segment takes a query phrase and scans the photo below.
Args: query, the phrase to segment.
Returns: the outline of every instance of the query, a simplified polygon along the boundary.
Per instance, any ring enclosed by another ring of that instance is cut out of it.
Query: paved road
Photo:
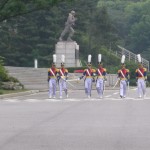
[[[144,99],[137,99],[136,92],[133,88],[128,94],[127,99],[120,99],[119,94],[117,90],[109,90],[105,92],[105,96],[103,100],[98,99],[96,91],[93,91],[91,100],[86,98],[83,90],[77,91],[73,90],[69,92],[69,99],[48,99],[47,92],[38,93],[26,96],[23,96],[0,100],[0,150],[149,150],[150,148],[150,89],[147,90],[147,97]]]

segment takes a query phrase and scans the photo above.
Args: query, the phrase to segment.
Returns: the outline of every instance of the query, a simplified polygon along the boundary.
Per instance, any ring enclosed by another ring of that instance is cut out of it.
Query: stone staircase
[[[39,90],[41,91],[48,90],[47,74],[48,68],[40,68],[22,67],[15,67],[5,66],[6,70],[7,70],[9,75],[14,77],[16,78],[24,85],[25,89],[32,90]],[[84,80],[79,80],[81,81],[71,81],[67,83],[68,87],[68,89],[72,90],[76,90],[76,89],[80,90],[81,88],[83,91],[84,87]],[[112,87],[115,83],[117,79],[115,74],[109,74],[107,77],[106,87],[108,88],[108,87],[112,88]],[[69,80],[71,80],[76,79],[82,75],[82,73],[69,73],[68,81]],[[95,89],[95,83],[93,83],[93,89]],[[57,85],[57,89],[58,91],[58,87]]]
[[[8,71],[9,75],[14,77],[16,78],[24,85],[25,89],[35,90],[48,89],[47,74],[48,68],[36,68],[38,69],[27,67],[15,67],[5,66],[6,70]]]
[[[24,85],[25,89],[34,90],[48,90],[47,74],[48,68],[38,68],[22,67],[15,67],[5,66],[6,70],[7,70],[9,75],[16,78]],[[74,81],[68,83],[68,88],[73,90],[74,89],[83,89],[84,82],[82,79],[80,82]],[[73,79],[77,79],[82,74],[75,73],[77,74],[71,73],[69,75],[69,80]],[[58,90],[58,85],[57,88]]]

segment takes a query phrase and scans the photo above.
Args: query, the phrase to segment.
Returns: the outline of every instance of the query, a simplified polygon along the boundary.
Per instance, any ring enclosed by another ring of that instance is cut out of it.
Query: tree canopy
[[[0,3],[0,22],[10,18],[19,16],[23,15],[37,11],[45,9],[49,9],[56,5],[57,4],[61,2],[64,2],[65,0],[21,0],[22,1],[18,0],[1,0]],[[72,0],[67,0],[65,1],[70,1]]]
[[[118,44],[136,53],[140,53],[150,61],[150,30],[149,32],[150,24],[150,9],[149,11],[150,4],[149,0],[126,0],[128,1],[120,0],[75,0],[27,0],[1,0],[0,5],[0,55],[5,58],[5,65],[24,66],[33,66],[33,60],[35,57],[39,59],[39,63],[40,67],[47,67],[52,60],[52,55],[54,52],[55,46],[62,31],[69,12],[72,10],[76,10],[76,16],[78,19],[74,27],[76,32],[73,38],[80,46],[80,56],[81,60],[87,60],[87,55],[92,54],[93,63],[97,65],[97,54],[102,53],[104,63],[109,66],[114,66],[118,65],[119,61],[113,54],[112,51],[116,51]]]

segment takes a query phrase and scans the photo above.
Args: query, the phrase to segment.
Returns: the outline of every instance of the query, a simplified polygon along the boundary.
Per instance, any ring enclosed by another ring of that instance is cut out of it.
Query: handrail
[[[125,55],[126,56],[126,60],[127,59],[130,61],[134,61],[135,63],[138,62],[137,55],[130,51],[118,45],[118,48],[122,50],[121,51],[117,51],[116,54],[117,56],[122,57],[120,56]],[[142,57],[142,62],[143,66],[147,68],[148,72],[149,70],[149,61],[143,58]]]

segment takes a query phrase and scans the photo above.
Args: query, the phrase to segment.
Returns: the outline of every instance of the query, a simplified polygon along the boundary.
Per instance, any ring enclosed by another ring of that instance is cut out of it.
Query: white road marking
[[[143,99],[144,98],[140,98],[134,97],[136,98],[129,97],[123,98],[107,97],[106,99],[106,97],[101,99],[97,98],[82,98],[78,99],[72,98],[68,98],[56,99],[58,98],[54,99],[21,99],[23,100],[19,99],[4,99],[0,101],[1,102],[9,102],[13,103],[18,102],[16,103],[21,102],[29,102],[33,103],[40,102],[72,102],[87,101],[92,101],[90,102],[95,101],[108,101],[106,100],[111,101],[126,101],[130,100],[137,101],[150,100],[150,97],[147,97]]]
[[[35,99],[27,99],[22,101],[26,102],[24,101],[29,102],[41,102],[41,100]]]
[[[118,101],[123,101],[125,99],[117,98],[112,98],[107,100]]]
[[[111,95],[106,95],[108,96],[103,96],[107,98],[113,96]]]
[[[49,102],[59,102],[63,100],[61,99],[44,99],[43,102],[45,100]]]
[[[115,95],[116,95],[120,92],[116,92],[114,93],[112,94]]]
[[[146,97],[144,99],[150,100],[150,98]]]
[[[112,95],[116,95],[120,93],[118,92],[116,92],[111,95],[103,96],[106,98],[108,98],[112,96]]]
[[[3,100],[1,101],[12,102],[21,102],[17,99],[5,99],[7,100]]]
[[[142,98],[135,98],[132,100],[137,101],[145,100]]]

